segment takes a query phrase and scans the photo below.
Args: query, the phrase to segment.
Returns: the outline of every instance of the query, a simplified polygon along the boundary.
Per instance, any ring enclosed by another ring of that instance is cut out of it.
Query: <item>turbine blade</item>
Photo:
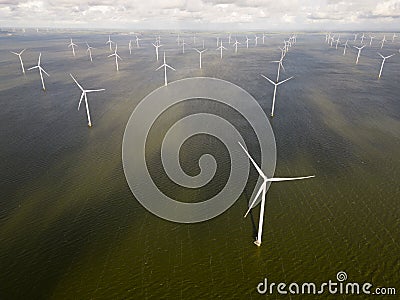
[[[277,83],[277,85],[283,84],[285,82],[295,77],[293,76],[291,77],[286,79],[282,81]]]
[[[38,68],[40,66],[36,66],[32,67],[27,69],[28,70],[30,70]]]
[[[262,77],[268,80],[271,84],[276,85],[276,83],[272,81],[272,80],[265,76],[261,74]]]
[[[86,93],[93,92],[105,91],[105,89],[94,89],[90,90],[85,90]]]
[[[316,176],[314,175],[310,176],[300,177],[282,178],[271,178],[267,179],[267,182],[277,182],[288,181],[299,180],[304,179],[313,178]]]
[[[260,175],[265,181],[267,178],[261,169],[253,159],[248,152],[240,142],[239,143],[239,144],[242,148],[254,166]]]
[[[49,78],[51,76],[41,67],[39,67],[43,73],[44,72]]]
[[[164,64],[162,65],[156,69],[156,71],[160,69],[165,66],[167,65]]]
[[[81,90],[84,91],[83,87],[81,86],[73,76],[71,73],[70,76]]]
[[[85,93],[86,92],[82,91],[80,99],[78,106],[78,111],[80,108],[80,106],[82,101],[85,94]]]
[[[249,206],[249,207],[244,216],[244,218],[246,218],[248,214],[251,210],[252,209],[254,204],[260,195],[263,190],[263,188],[265,184],[265,181],[261,186],[254,198],[250,205]]]

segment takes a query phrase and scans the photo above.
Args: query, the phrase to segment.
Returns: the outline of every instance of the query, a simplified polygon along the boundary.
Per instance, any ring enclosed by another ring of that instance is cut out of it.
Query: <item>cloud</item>
[[[167,1],[155,0],[22,0],[0,0],[0,23],[4,26],[28,26],[109,27],[151,26],[162,28],[195,28],[202,29],[204,25],[208,30],[212,25],[216,29],[220,29],[219,24],[223,24],[233,29],[259,28],[272,29],[310,29],[321,28],[321,25],[330,27],[341,26],[340,28],[369,27],[380,22],[389,29],[399,28],[398,20],[400,16],[400,0],[290,0],[281,1],[263,0],[171,0]]]

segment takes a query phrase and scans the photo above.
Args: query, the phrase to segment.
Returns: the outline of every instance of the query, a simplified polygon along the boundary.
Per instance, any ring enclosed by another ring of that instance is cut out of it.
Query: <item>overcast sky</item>
[[[154,29],[226,30],[230,31],[249,30],[343,30],[367,30],[400,31],[400,0],[352,0],[346,1],[334,0],[183,0],[48,0],[0,0],[0,27],[56,27]]]

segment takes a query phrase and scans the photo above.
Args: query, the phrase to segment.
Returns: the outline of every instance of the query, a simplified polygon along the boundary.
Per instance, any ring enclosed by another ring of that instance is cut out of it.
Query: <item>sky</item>
[[[254,30],[289,31],[314,30],[322,31],[345,30],[392,31],[400,31],[400,0],[352,0],[346,1],[334,0],[183,0],[47,0],[0,0],[0,27],[95,28],[128,29],[203,30],[224,30],[231,31]]]

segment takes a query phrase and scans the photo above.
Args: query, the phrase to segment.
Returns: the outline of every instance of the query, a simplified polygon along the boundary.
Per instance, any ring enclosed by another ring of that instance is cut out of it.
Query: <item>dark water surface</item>
[[[324,44],[324,35],[300,34],[297,43],[285,57],[283,78],[295,76],[292,80],[279,87],[274,118],[271,122],[277,143],[276,177],[316,174],[313,180],[273,184],[268,191],[262,247],[253,245],[254,230],[251,218],[242,218],[257,178],[253,169],[245,194],[227,211],[213,220],[197,224],[179,224],[166,221],[151,214],[136,201],[125,180],[121,159],[121,146],[125,126],[136,105],[149,93],[163,84],[163,73],[154,71],[162,62],[155,62],[154,49],[150,48],[156,33],[145,33],[142,49],[134,49],[131,57],[126,46],[130,36],[114,33],[122,59],[118,74],[105,43],[109,33],[51,33],[0,37],[0,166],[1,170],[0,227],[0,299],[250,299],[260,298],[255,286],[265,277],[274,282],[323,282],[336,279],[337,272],[345,271],[352,282],[370,282],[375,286],[396,287],[400,293],[400,187],[400,95],[399,76],[400,54],[386,61],[382,79],[377,78],[381,61],[376,52],[388,55],[398,51],[399,43],[388,42],[382,51],[377,45],[363,49],[359,64],[355,65],[356,52],[350,48],[347,55]],[[208,51],[203,54],[203,70],[198,70],[198,54],[188,47],[184,56],[177,47],[175,35],[163,32],[161,36],[169,63],[177,70],[167,73],[170,81],[197,76],[208,76],[228,80],[242,87],[255,97],[268,115],[270,111],[273,88],[260,74],[276,77],[276,65],[269,62],[279,58],[281,44],[288,35],[269,35],[265,45],[244,49],[243,44],[236,55],[230,47],[220,61],[213,33],[198,34],[198,42],[204,38]],[[203,201],[218,192],[226,182],[230,168],[229,153],[217,139],[198,135],[184,144],[181,160],[184,170],[193,175],[199,171],[197,161],[201,154],[208,153],[215,155],[219,168],[216,176],[208,186],[195,190],[176,187],[163,172],[159,155],[160,142],[169,125],[189,114],[200,111],[215,112],[236,124],[255,156],[260,155],[254,135],[236,112],[199,99],[170,108],[156,123],[148,147],[149,170],[162,191],[183,201]],[[105,92],[88,94],[93,126],[88,129],[84,110],[77,111],[80,92],[69,76],[71,72],[86,88],[106,88]],[[23,57],[26,68],[36,64],[38,55],[42,51],[42,65],[51,76],[45,79],[47,92],[41,91],[38,71],[27,71],[26,77],[20,74],[18,57],[8,52],[28,48]],[[71,35],[79,46],[75,59],[67,46]],[[85,41],[93,45],[93,64],[87,59]],[[254,222],[258,220],[258,206],[253,212]]]

